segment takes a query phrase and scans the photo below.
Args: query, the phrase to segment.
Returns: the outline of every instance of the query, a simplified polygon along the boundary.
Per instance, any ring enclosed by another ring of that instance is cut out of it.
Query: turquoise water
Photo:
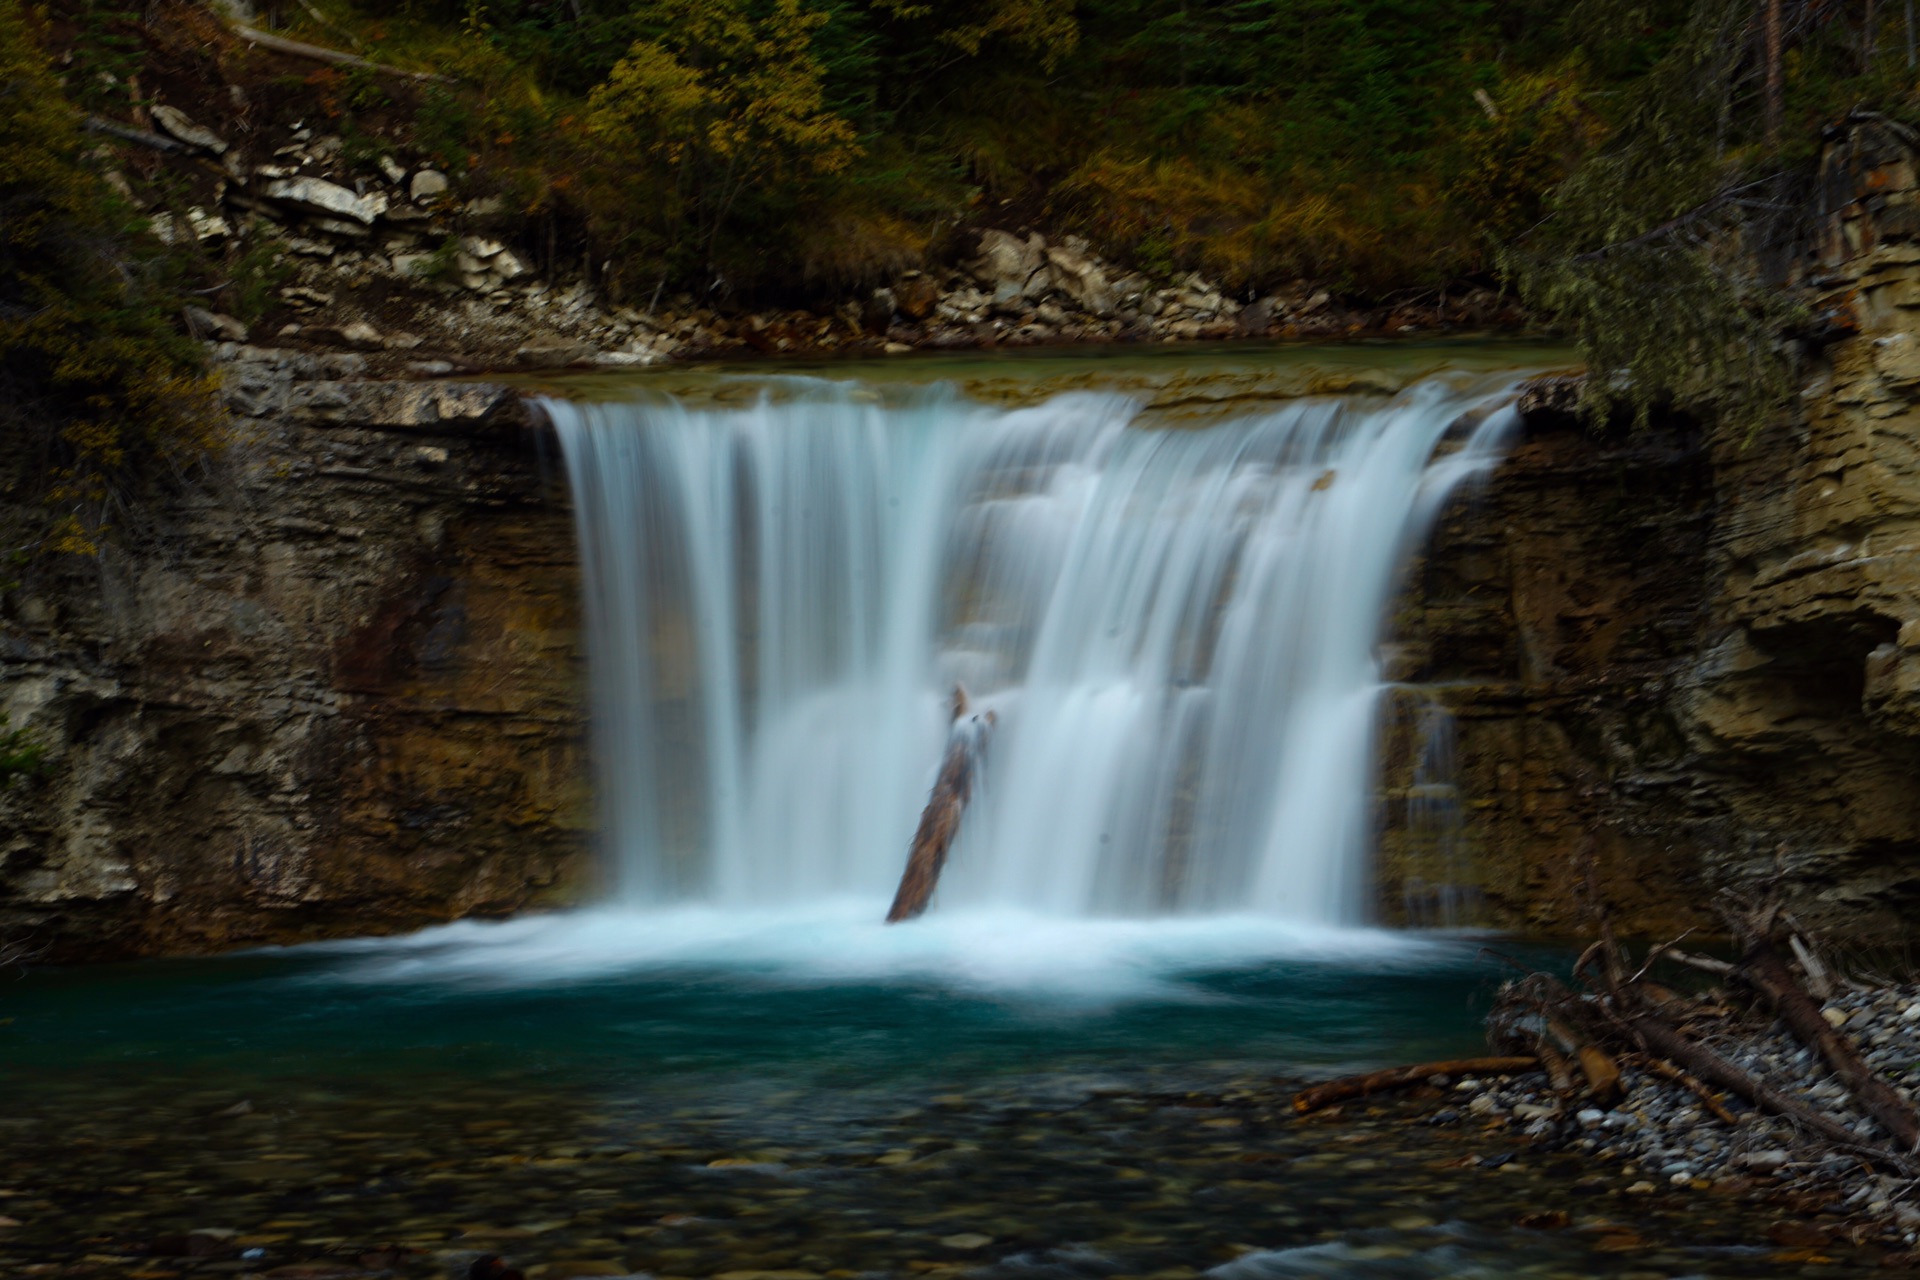
[[[532,1280],[622,1275],[730,1280],[1039,1280],[1519,1277],[1857,1275],[1859,1257],[1783,1260],[1757,1240],[1769,1213],[1687,1192],[1627,1199],[1614,1172],[1471,1124],[1427,1125],[1435,1101],[1392,1101],[1302,1122],[1290,1113],[1291,1075],[1477,1051],[1479,1013],[1506,963],[1474,939],[1383,935],[1291,936],[1250,921],[1091,925],[978,919],[927,930],[866,928],[861,909],[782,920],[583,914],[449,928],[414,937],[197,960],[30,973],[0,987],[0,1275],[150,1279],[244,1275],[289,1280],[459,1277],[481,1253],[503,1253]],[[1501,947],[1524,964],[1563,960],[1557,949]]]
[[[404,940],[329,945],[224,957],[34,972],[0,987],[0,1042],[11,1087],[30,1090],[47,1072],[170,1072],[198,1077],[353,1076],[362,1071],[491,1073],[532,1069],[612,1084],[779,1073],[793,1082],[946,1086],[994,1073],[1231,1065],[1281,1073],[1363,1066],[1471,1052],[1499,964],[1471,939],[1410,940],[1356,930],[1328,961],[1306,957],[1317,941],[1250,922],[1150,925],[981,921],[971,941],[967,922],[930,922],[914,936],[870,924],[877,912],[826,912],[768,923],[692,912],[655,916],[575,915],[457,926]],[[574,964],[553,950],[560,942],[576,947]]]

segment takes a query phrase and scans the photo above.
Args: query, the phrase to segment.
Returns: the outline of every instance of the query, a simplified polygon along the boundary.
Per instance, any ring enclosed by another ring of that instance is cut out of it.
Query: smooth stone
[[[992,1243],[994,1237],[976,1232],[966,1232],[940,1238],[940,1243],[946,1247],[966,1251],[978,1249]]]

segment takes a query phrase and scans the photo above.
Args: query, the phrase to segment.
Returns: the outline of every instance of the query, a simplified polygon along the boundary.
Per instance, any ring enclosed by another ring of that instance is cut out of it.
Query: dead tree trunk
[[[967,715],[968,703],[964,688],[955,686],[948,749],[911,845],[907,865],[886,920],[892,924],[919,917],[926,909],[936,887],[971,792],[974,770],[995,719],[991,711],[973,716]]]
[[[1412,1087],[1439,1075],[1456,1076],[1518,1073],[1535,1069],[1540,1063],[1537,1057],[1516,1055],[1452,1060],[1388,1069],[1358,1076],[1345,1077],[1306,1089],[1295,1096],[1292,1106],[1297,1114],[1306,1114],[1333,1104],[1388,1091]]]

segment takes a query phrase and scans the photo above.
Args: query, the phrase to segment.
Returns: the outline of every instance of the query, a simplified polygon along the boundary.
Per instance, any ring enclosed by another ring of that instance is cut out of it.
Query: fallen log
[[[1687,1038],[1677,1030],[1646,1014],[1626,1017],[1625,1024],[1649,1053],[1660,1056],[1702,1081],[1714,1084],[1827,1140],[1856,1152],[1863,1150],[1861,1139],[1844,1125],[1814,1111],[1765,1084],[1714,1051]],[[1874,1154],[1892,1156],[1888,1151]]]
[[[431,73],[411,71],[373,62],[360,56],[278,36],[243,25],[235,25],[233,29],[237,35],[253,44],[272,51],[323,63],[368,69],[380,73],[426,82],[453,83],[452,77]]]
[[[1538,1069],[1541,1061],[1534,1055],[1450,1060],[1390,1069],[1333,1080],[1299,1092],[1291,1103],[1295,1112],[1303,1115],[1336,1103],[1413,1086],[1440,1075],[1454,1076],[1508,1074]]]
[[[996,718],[991,711],[968,717],[968,699],[963,688],[954,687],[948,748],[911,844],[907,864],[885,921],[891,924],[913,919],[924,913],[935,890],[971,792],[974,769]]]
[[[1827,1021],[1818,1003],[1796,982],[1783,956],[1768,938],[1756,937],[1737,969],[1739,978],[1769,999],[1785,1025],[1800,1041],[1820,1054],[1841,1084],[1849,1090],[1862,1108],[1890,1133],[1895,1145],[1904,1153],[1920,1151],[1920,1113],[1873,1072],[1860,1055],[1851,1038]]]

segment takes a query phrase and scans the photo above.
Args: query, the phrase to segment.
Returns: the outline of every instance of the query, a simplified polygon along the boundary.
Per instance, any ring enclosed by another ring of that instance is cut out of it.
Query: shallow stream
[[[564,915],[229,958],[35,973],[0,989],[0,1095],[0,1237],[0,1275],[164,1277],[193,1274],[446,1276],[481,1251],[503,1253],[535,1279],[627,1274],[772,1280],[861,1275],[1261,1280],[1265,1277],[1844,1275],[1867,1264],[1844,1252],[1783,1254],[1764,1242],[1778,1209],[1691,1190],[1629,1199],[1618,1174],[1465,1125],[1427,1125],[1434,1103],[1394,1102],[1302,1122],[1290,1114],[1288,1077],[1480,1051],[1477,1016],[1505,964],[1474,939],[1359,933],[1304,935],[1246,919],[1166,924],[1051,924],[1023,917],[928,918],[917,931],[874,925],[880,903],[850,902],[803,916],[722,918],[711,912]],[[1506,949],[1532,963],[1552,952]]]

